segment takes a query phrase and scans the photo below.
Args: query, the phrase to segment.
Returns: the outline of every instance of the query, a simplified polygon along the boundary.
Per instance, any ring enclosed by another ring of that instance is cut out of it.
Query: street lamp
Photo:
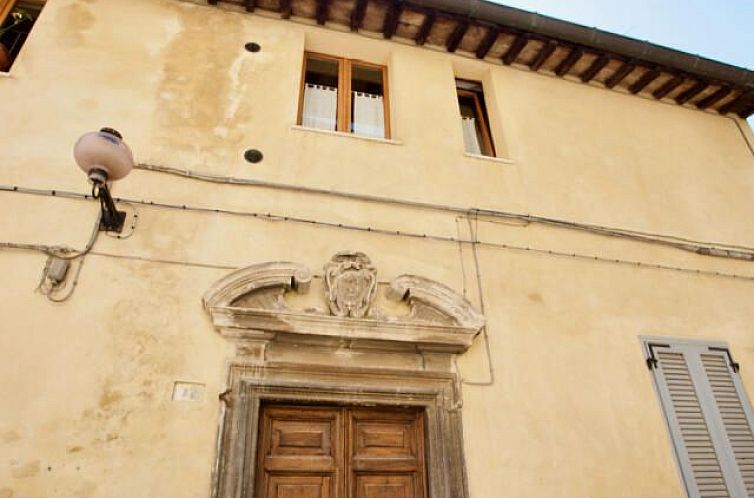
[[[100,230],[108,231],[121,232],[126,216],[125,212],[117,210],[109,190],[108,183],[123,178],[130,173],[134,165],[133,155],[129,147],[123,142],[121,134],[116,130],[109,128],[103,128],[96,132],[90,132],[83,135],[76,143],[74,147],[74,157],[78,165],[87,175],[92,184],[92,196],[100,200],[101,214]]]

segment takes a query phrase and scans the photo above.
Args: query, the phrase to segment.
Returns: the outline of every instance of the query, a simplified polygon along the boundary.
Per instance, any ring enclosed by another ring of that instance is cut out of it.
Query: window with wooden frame
[[[306,52],[300,94],[298,124],[304,127],[348,133],[361,136],[380,138],[390,138],[389,113],[386,67],[365,62]]]
[[[17,57],[44,5],[44,0],[0,0],[0,72],[7,72]]]
[[[456,86],[464,140],[465,151],[468,153],[495,157],[496,154],[489,126],[489,121],[481,83],[456,78]]]
[[[286,405],[261,405],[258,442],[256,498],[427,498],[424,450],[424,412],[415,408],[394,408]]]

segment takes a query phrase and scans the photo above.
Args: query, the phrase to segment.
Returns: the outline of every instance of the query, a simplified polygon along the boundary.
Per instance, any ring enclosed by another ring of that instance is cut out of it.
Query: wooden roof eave
[[[428,44],[441,47],[450,52],[461,51],[485,60],[544,72],[611,89],[696,107],[701,110],[714,110],[721,114],[733,113],[744,118],[754,113],[754,71],[741,68],[645,42],[482,0],[222,0],[251,12],[259,9],[278,12],[283,20],[293,16],[309,18],[324,26],[330,23],[346,24],[352,31],[366,30],[365,26],[380,27],[369,31],[380,33],[387,39],[409,33],[417,46]],[[215,6],[219,0],[206,0]],[[422,22],[413,24],[418,15]]]

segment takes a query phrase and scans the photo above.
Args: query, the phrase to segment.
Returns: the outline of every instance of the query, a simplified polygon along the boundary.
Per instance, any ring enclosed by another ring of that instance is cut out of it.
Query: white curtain
[[[353,129],[354,134],[372,137],[384,138],[385,134],[384,125],[384,110],[383,97],[379,95],[375,95],[361,92],[352,92],[352,94],[354,104]]]
[[[333,131],[336,130],[337,110],[337,88],[319,85],[307,84],[305,85],[302,126],[306,127]]]
[[[476,127],[475,118],[469,117],[462,117],[463,139],[464,137],[465,151],[468,153],[477,154],[481,154],[481,150],[478,138]]]

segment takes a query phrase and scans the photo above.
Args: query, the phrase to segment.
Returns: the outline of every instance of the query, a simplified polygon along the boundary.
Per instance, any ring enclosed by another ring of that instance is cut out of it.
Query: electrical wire
[[[462,272],[462,294],[464,298],[468,298],[467,281],[467,277],[464,263],[463,246],[463,242],[458,242],[458,248],[460,264],[461,274]],[[456,217],[456,233],[459,240],[462,238],[459,221],[461,220],[461,217]]]
[[[754,155],[754,147],[750,141],[743,128],[739,120],[735,117],[731,116],[727,116],[735,123],[738,130],[742,138],[749,150],[753,157]]]
[[[461,242],[472,244],[472,240],[460,239],[456,237],[378,228],[356,225],[323,221],[314,219],[257,212],[174,204],[153,201],[116,198],[117,202],[126,202],[149,207],[212,214],[219,214],[260,219],[265,221],[286,222],[363,232],[399,237],[456,243]],[[651,269],[670,270],[694,274],[754,281],[754,276],[729,273],[628,260],[539,248],[535,247],[485,241],[475,241],[476,246],[480,246],[518,251],[558,257],[567,257],[584,260],[619,264]],[[0,185],[0,190],[26,194],[50,196],[52,191],[19,187],[9,187]],[[19,244],[0,241],[0,247],[37,250],[46,254],[53,246],[41,246],[33,244]],[[54,196],[75,199],[91,199],[90,195],[73,192],[54,191]]]
[[[482,280],[478,255],[477,251],[478,237],[478,217],[475,216],[474,224],[472,224],[471,216],[467,216],[467,220],[471,241],[471,246],[475,269],[479,300],[480,313],[485,316],[485,306],[483,294]],[[489,379],[486,381],[471,381],[463,379],[462,382],[465,385],[480,386],[490,386],[494,384],[495,378],[493,362],[486,322],[482,328],[481,332],[483,337],[487,359]]]
[[[122,204],[124,204],[130,208],[132,212],[131,217],[131,225],[129,226],[129,230],[126,234],[108,231],[104,233],[109,237],[116,239],[127,239],[134,235],[138,224],[139,215],[137,209],[133,204],[126,201],[122,201]]]
[[[92,232],[88,241],[83,250],[77,250],[67,246],[23,243],[0,242],[0,248],[27,250],[40,252],[50,257],[66,260],[74,260],[84,256],[91,251],[96,241],[99,232],[101,212],[98,212]]]
[[[252,179],[218,175],[144,163],[135,165],[136,169],[178,176],[206,182],[240,186],[249,186],[311,194],[332,196],[361,201],[395,205],[463,214],[475,212],[486,217],[516,220],[525,223],[535,223],[590,232],[598,235],[620,237],[650,243],[664,245],[698,254],[754,261],[754,247],[725,243],[700,241],[675,235],[661,234],[558,219],[535,215],[480,208],[464,208],[442,204],[428,203],[395,198],[348,192]]]
[[[61,297],[57,297],[56,294],[57,289],[52,288],[50,292],[45,293],[46,298],[51,301],[57,303],[61,303],[66,301],[71,298],[78,284],[80,275],[86,259],[86,256],[81,256],[78,260],[77,268],[69,289],[67,293]]]
[[[207,263],[184,261],[171,260],[162,258],[152,258],[134,255],[127,255],[97,251],[91,251],[89,255],[116,259],[120,259],[154,263],[175,265],[200,268],[227,270],[231,271],[239,269],[239,266],[213,264]]]

